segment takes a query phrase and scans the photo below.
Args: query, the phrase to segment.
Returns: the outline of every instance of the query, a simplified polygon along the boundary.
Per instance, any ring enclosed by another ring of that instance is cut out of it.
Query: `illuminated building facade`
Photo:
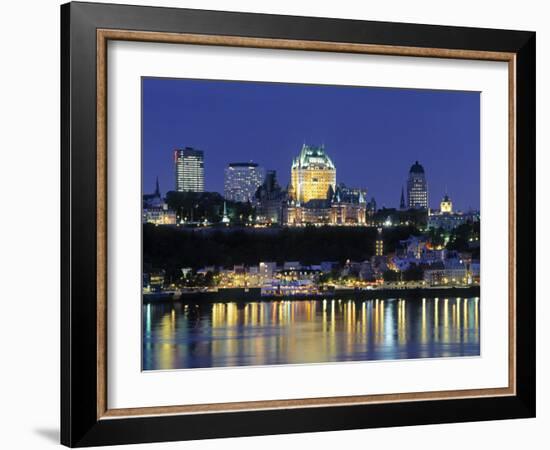
[[[145,293],[152,292],[160,292],[164,286],[165,278],[165,270],[158,270],[151,272],[143,272],[143,290]]]
[[[283,214],[283,222],[288,225],[302,225],[306,224],[323,225],[366,225],[367,207],[366,198],[367,190],[362,188],[351,188],[342,184],[336,185],[336,167],[322,145],[317,147],[304,144],[298,156],[293,160],[291,168],[291,180],[288,193],[288,200],[285,204]]]
[[[425,282],[433,286],[450,284],[455,286],[458,285],[466,285],[472,283],[472,277],[464,266],[459,268],[441,269],[433,269],[425,270],[423,276]]]
[[[291,168],[291,185],[289,191],[289,195],[291,199],[299,203],[306,203],[311,200],[326,199],[331,189],[333,193],[336,186],[336,169],[332,161],[325,151],[324,146],[311,146],[303,144],[300,154],[293,160]]]
[[[334,225],[366,225],[366,217],[367,207],[365,197],[361,191],[358,196],[343,196],[337,188],[331,204],[331,212],[330,223]]]
[[[294,226],[307,224],[318,225],[332,225],[365,226],[367,215],[367,205],[363,191],[358,189],[351,189],[345,194],[340,190],[340,186],[337,186],[336,190],[330,199],[313,199],[304,204],[291,200],[286,204],[284,211],[284,222],[288,225]]]
[[[440,204],[440,212],[443,214],[448,213],[452,213],[453,211],[453,205],[451,200],[447,193],[445,195]]]
[[[472,214],[465,214],[459,211],[455,212],[453,210],[453,204],[451,199],[447,193],[446,193],[441,202],[440,203],[440,211],[432,211],[428,217],[428,228],[438,229],[442,229],[446,231],[450,231],[469,221],[473,222]]]
[[[428,209],[429,202],[428,201],[428,187],[423,166],[417,161],[410,168],[407,184],[407,206],[411,209]]]
[[[166,204],[161,207],[153,207],[147,208],[143,210],[143,223],[150,223],[156,225],[176,225],[176,221],[177,219],[175,211],[168,209]]]
[[[263,183],[263,169],[255,163],[249,162],[247,163],[230,163],[225,170],[224,187],[224,197],[228,200],[238,202],[249,202],[253,203],[255,200],[255,195],[258,188]]]
[[[428,228],[433,229],[442,229],[446,231],[450,231],[467,222],[468,220],[467,216],[460,213],[436,214],[428,215]]]
[[[260,262],[259,265],[259,274],[260,276],[264,281],[273,278],[273,276],[277,269],[277,266],[276,262]]]
[[[198,150],[190,147],[184,147],[186,148],[174,150],[175,175],[176,181],[176,191],[181,192],[204,192],[204,154],[202,150]]]

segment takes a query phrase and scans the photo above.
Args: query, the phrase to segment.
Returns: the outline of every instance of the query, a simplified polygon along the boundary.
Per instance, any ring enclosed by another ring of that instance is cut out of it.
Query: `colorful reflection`
[[[479,336],[480,316],[479,312],[480,302],[477,298],[420,298],[378,299],[361,301],[345,299],[328,299],[320,301],[286,301],[232,302],[196,304],[149,304],[143,306],[143,370],[153,370],[283,364],[318,363],[325,362],[475,356],[480,354]]]

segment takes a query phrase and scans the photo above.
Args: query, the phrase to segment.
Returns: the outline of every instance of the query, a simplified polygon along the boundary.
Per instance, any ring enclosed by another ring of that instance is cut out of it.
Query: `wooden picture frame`
[[[535,94],[535,33],[527,32],[237,13],[85,3],[69,3],[61,7],[61,116],[62,286],[61,338],[61,442],[69,446],[84,446],[301,432],[529,417],[535,416]],[[509,278],[509,385],[504,388],[250,402],[124,409],[110,409],[107,404],[107,379],[106,346],[107,338],[107,177],[107,43],[116,40],[352,53],[506,61],[509,68]]]

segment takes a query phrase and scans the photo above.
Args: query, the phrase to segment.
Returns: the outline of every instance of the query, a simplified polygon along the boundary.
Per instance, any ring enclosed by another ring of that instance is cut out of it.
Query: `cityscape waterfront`
[[[480,211],[474,208],[458,210],[447,187],[439,192],[430,192],[430,175],[421,160],[395,161],[389,186],[395,193],[395,206],[379,205],[365,182],[356,185],[346,179],[351,169],[339,170],[342,153],[326,144],[298,143],[293,157],[276,163],[287,167],[282,175],[263,160],[261,151],[248,161],[231,159],[231,152],[214,153],[217,162],[223,160],[223,193],[207,189],[209,149],[189,146],[169,148],[159,154],[166,165],[172,161],[173,187],[163,195],[158,176],[152,193],[143,195],[143,370],[387,359],[399,359],[479,355]]]
[[[291,184],[284,190],[278,185],[274,171],[268,171],[262,183],[262,169],[255,163],[230,163],[226,171],[225,198],[197,192],[197,186],[204,186],[202,153],[189,148],[186,153],[194,160],[188,164],[177,149],[175,159],[176,191],[171,191],[165,199],[161,196],[158,182],[154,193],[144,196],[144,224],[156,226],[170,226],[176,233],[164,233],[166,241],[188,240],[211,263],[200,267],[192,263],[202,260],[194,253],[194,261],[182,254],[180,259],[190,265],[176,268],[179,276],[167,275],[167,268],[152,267],[144,273],[144,293],[147,300],[172,296],[184,298],[194,293],[216,292],[222,289],[248,289],[257,289],[260,296],[275,297],[309,296],[313,295],[332,296],[335,289],[355,289],[469,287],[479,285],[479,211],[454,212],[451,197],[446,193],[442,198],[439,211],[427,209],[428,191],[424,167],[417,161],[411,166],[407,181],[407,201],[402,191],[399,209],[376,209],[376,200],[366,201],[366,188],[352,188],[336,183],[336,168],[323,147],[312,147],[304,144],[298,156],[291,164]],[[272,255],[264,241],[275,241],[284,246],[284,239],[292,239],[292,231],[282,231],[286,228],[298,228],[294,234],[326,245],[328,235],[345,247],[344,233],[338,231],[338,227],[360,228],[349,246],[371,244],[362,254],[371,257],[354,261],[345,254],[333,255],[334,259],[312,261],[311,251],[305,250],[294,259],[287,260],[279,253],[276,259],[265,259]],[[228,268],[212,248],[218,244],[220,254],[232,239],[231,232],[239,233],[240,243],[264,249],[254,261],[235,260]],[[184,206],[190,197],[194,201],[189,210]],[[145,231],[144,237],[157,233],[154,229]],[[204,240],[210,249],[200,250]],[[193,191],[185,186],[196,186]]]

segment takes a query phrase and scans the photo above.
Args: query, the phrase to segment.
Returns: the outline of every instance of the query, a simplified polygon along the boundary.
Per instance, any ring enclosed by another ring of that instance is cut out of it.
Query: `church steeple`
[[[157,197],[161,197],[159,185],[158,175],[156,178],[156,188],[154,194]]]
[[[402,186],[401,196],[400,201],[400,209],[402,210],[406,209],[405,202],[404,191],[404,187]]]

